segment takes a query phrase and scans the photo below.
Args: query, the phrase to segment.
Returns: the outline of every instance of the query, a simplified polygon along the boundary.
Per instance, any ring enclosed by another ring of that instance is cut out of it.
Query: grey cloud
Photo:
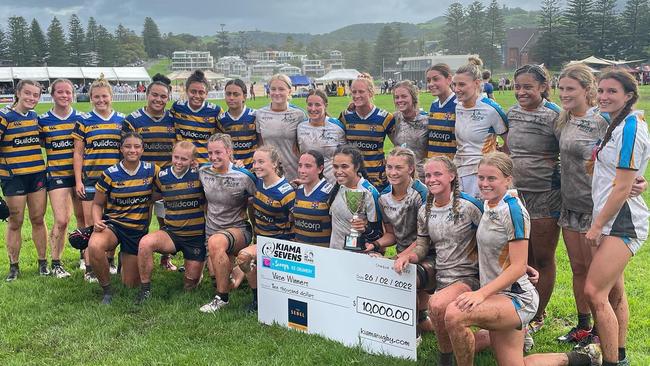
[[[68,21],[70,13],[74,11],[79,15],[85,25],[89,16],[93,16],[101,24],[113,29],[120,23],[138,32],[141,31],[144,17],[149,16],[155,20],[162,32],[187,33],[198,35],[213,35],[219,28],[219,24],[224,23],[228,31],[249,30],[258,29],[262,31],[308,33],[326,33],[350,24],[400,21],[405,22],[420,23],[442,15],[453,0],[355,0],[275,0],[193,1],[161,0],[154,1],[118,0],[92,0],[88,1],[72,0],[39,0],[29,1],[29,6],[16,1],[0,0],[0,26],[4,27],[9,16],[20,15],[30,20],[34,18],[38,19],[44,29],[48,26],[52,16],[56,15],[66,25]],[[539,2],[530,0],[506,0],[498,2],[511,7],[518,6],[530,10],[539,9]],[[465,6],[473,0],[460,0]],[[484,0],[486,6],[489,0]]]

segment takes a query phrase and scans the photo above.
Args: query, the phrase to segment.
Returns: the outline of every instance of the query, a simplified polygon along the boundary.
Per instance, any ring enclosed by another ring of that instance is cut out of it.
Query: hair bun
[[[193,76],[199,79],[203,79],[205,78],[205,74],[202,70],[198,69],[197,69],[192,73],[192,77]]]
[[[469,64],[473,64],[479,67],[481,67],[483,66],[483,62],[479,57],[471,56],[468,58]]]
[[[152,81],[155,82],[160,82],[166,85],[171,85],[171,80],[163,74],[157,73],[152,77]]]

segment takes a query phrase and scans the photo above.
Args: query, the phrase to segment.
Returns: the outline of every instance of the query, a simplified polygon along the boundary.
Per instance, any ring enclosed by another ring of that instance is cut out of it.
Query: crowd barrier
[[[146,93],[114,93],[112,100],[115,102],[127,102],[146,101]],[[221,90],[217,91],[212,91],[208,92],[208,99],[216,99],[221,100],[225,99],[224,91]],[[0,94],[0,104],[11,104],[14,100],[14,94]],[[87,93],[80,93],[76,95],[76,101],[81,102],[89,102],[89,97]],[[52,103],[52,96],[49,94],[42,94],[39,103]],[[172,92],[171,96],[171,100],[177,100],[184,99],[185,95],[182,93],[176,92]]]

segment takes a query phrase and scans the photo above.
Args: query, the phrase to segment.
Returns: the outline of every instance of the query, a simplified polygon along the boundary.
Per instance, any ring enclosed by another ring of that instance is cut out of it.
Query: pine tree
[[[98,30],[98,26],[96,21],[94,17],[90,17],[87,26],[85,36],[86,51],[90,53],[96,53],[99,47],[97,37]]]
[[[12,66],[27,66],[31,54],[29,38],[29,30],[26,20],[21,16],[15,16],[9,18],[7,31],[8,35],[8,48],[9,56]]]
[[[385,68],[389,69],[393,67],[397,61],[398,57],[395,48],[396,32],[394,28],[386,24],[380,31],[380,32],[375,43],[373,69],[371,71],[374,75],[383,77],[382,73]],[[363,72],[369,70],[358,70]]]
[[[223,23],[221,31],[218,31],[216,35],[215,46],[214,51],[215,49],[215,58],[219,58],[221,57],[228,56],[230,51],[230,41],[228,32],[223,29]]]
[[[69,61],[69,55],[66,49],[66,42],[63,27],[59,20],[54,16],[49,26],[47,32],[48,56],[47,63],[51,66],[67,66]]]
[[[68,41],[67,46],[69,53],[69,61],[71,66],[85,66],[86,62],[85,57],[86,56],[85,39],[82,23],[76,14],[72,14],[68,27]]]
[[[570,57],[577,59],[581,59],[588,56],[593,53],[594,33],[594,7],[593,0],[569,0],[564,15],[565,22],[564,23],[565,35],[570,43],[581,45],[578,47],[572,47],[570,50]]]
[[[562,19],[562,12],[560,8],[560,0],[543,0],[539,20],[540,30],[542,33],[535,45],[533,52],[535,58],[542,61],[547,68],[558,67],[566,56],[563,51],[567,48],[561,33]]]
[[[620,40],[618,36],[619,26],[619,19],[616,13],[616,0],[595,0],[594,4],[595,32],[594,53],[600,57],[617,57],[619,52],[620,44]]]
[[[99,66],[115,66],[118,55],[118,50],[115,38],[103,25],[99,25],[97,31],[97,57]]]
[[[500,7],[496,0],[492,0],[486,11],[487,46],[486,52],[484,54],[486,65],[491,68],[498,67],[501,62],[501,58],[499,54],[499,51],[503,45],[505,40],[505,27],[504,18]]]
[[[157,25],[152,18],[146,17],[144,22],[144,26],[142,35],[145,51],[150,58],[154,58],[161,54],[162,54],[162,40],[161,35],[159,29]]]
[[[9,62],[8,41],[8,40],[3,30],[0,27],[0,65],[2,65]]]
[[[119,24],[115,33],[115,38],[117,42],[119,57],[118,62],[119,66],[128,65],[146,58],[146,53],[144,49],[144,45],[142,39],[131,30],[125,27],[121,24]]]
[[[453,3],[448,8],[445,14],[446,22],[443,33],[443,48],[445,48],[449,54],[460,54],[466,52],[465,31],[465,11],[463,7],[460,3]]]
[[[465,27],[467,34],[466,40],[469,53],[476,53],[481,55],[485,52],[487,40],[486,37],[486,18],[484,6],[480,1],[475,1],[469,5],[467,9],[467,15],[465,18]]]
[[[648,54],[644,49],[649,43],[647,30],[649,25],[650,11],[650,6],[648,0],[628,0],[622,15],[625,20],[623,23],[623,42],[624,46],[623,51],[626,58],[631,59],[646,58]]]
[[[37,20],[33,18],[30,28],[30,49],[31,53],[29,63],[32,66],[38,66],[45,65],[47,60],[48,52],[48,47],[46,41],[45,36]]]
[[[362,71],[370,69],[370,62],[371,50],[370,45],[364,38],[356,43],[356,46],[351,49],[349,55],[346,59],[346,67],[353,68]]]

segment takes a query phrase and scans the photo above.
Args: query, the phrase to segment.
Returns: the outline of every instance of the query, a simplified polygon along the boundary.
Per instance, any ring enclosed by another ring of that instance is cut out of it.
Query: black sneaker
[[[137,305],[141,305],[148,300],[151,296],[151,290],[140,290],[136,298],[135,303]]]
[[[49,276],[51,273],[47,266],[47,263],[46,263],[42,265],[39,265],[39,275],[42,276]]]
[[[250,313],[257,313],[258,309],[258,302],[255,300],[249,304],[247,308],[247,312]]]
[[[112,301],[112,295],[109,293],[105,293],[107,294],[104,294],[102,299],[101,304],[106,305],[110,305]]]
[[[19,274],[20,274],[20,270],[18,268],[10,267],[8,275],[6,277],[6,282],[11,282],[17,279]]]

